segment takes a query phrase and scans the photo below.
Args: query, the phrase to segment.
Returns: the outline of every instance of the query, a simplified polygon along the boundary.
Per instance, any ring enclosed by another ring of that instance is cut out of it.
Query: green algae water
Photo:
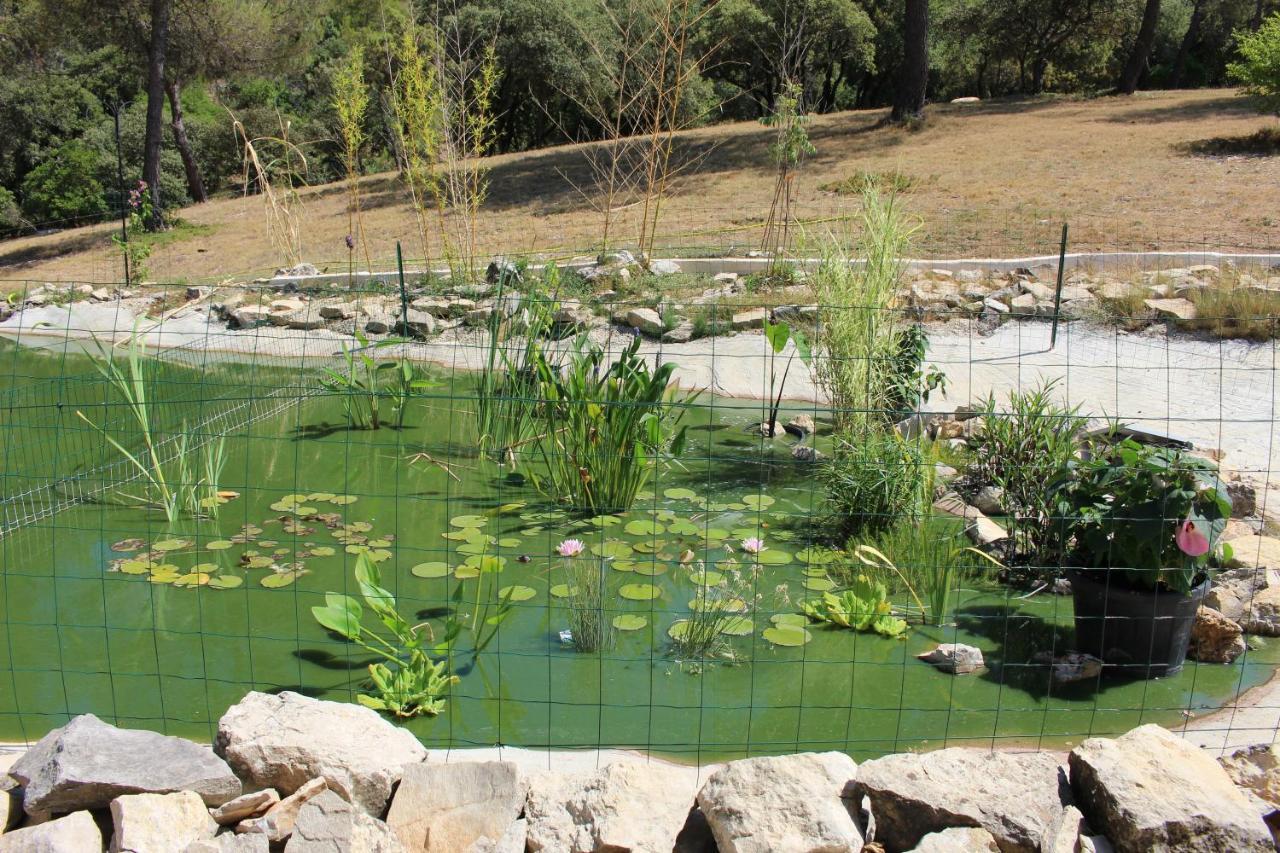
[[[766,441],[746,429],[763,418],[759,402],[702,397],[686,416],[691,438],[678,466],[661,468],[629,514],[588,518],[549,503],[518,476],[478,454],[469,376],[448,377],[409,407],[402,429],[347,430],[340,398],[313,395],[314,369],[285,362],[217,360],[194,367],[166,364],[155,381],[156,417],[168,431],[274,393],[299,400],[280,412],[226,431],[226,465],[218,487],[230,494],[215,519],[167,525],[162,516],[107,500],[77,505],[27,524],[0,539],[0,740],[31,740],[85,711],[121,725],[210,740],[219,716],[249,690],[293,690],[325,699],[354,702],[372,658],[319,626],[309,613],[329,591],[357,595],[351,569],[360,551],[375,559],[402,612],[437,628],[460,587],[461,614],[470,614],[477,596],[514,588],[512,611],[482,654],[469,655],[467,631],[454,661],[458,677],[444,714],[404,723],[429,747],[508,745],[561,748],[635,748],[689,762],[805,750],[843,750],[859,759],[906,749],[1001,743],[1055,746],[1149,722],[1172,724],[1205,714],[1270,676],[1279,655],[1266,644],[1226,666],[1190,662],[1178,676],[1159,680],[1053,685],[1042,656],[1071,648],[1071,599],[1011,592],[979,577],[959,590],[951,624],[937,629],[914,623],[904,640],[811,625],[804,645],[782,646],[764,639],[774,614],[797,613],[796,602],[824,587],[822,552],[804,538],[822,502],[813,469],[790,459],[791,439]],[[4,499],[21,507],[32,484],[52,477],[92,479],[112,450],[74,414],[78,407],[124,436],[128,423],[86,358],[68,350],[6,350]],[[667,632],[696,602],[698,570],[715,571],[744,558],[739,542],[754,536],[767,544],[747,611],[731,638],[737,664],[679,660],[672,655]],[[629,615],[608,649],[580,654],[561,635],[570,626],[563,586],[571,582],[554,548],[565,538],[579,538],[606,567],[606,620]],[[989,668],[967,677],[946,675],[914,658],[942,641],[981,647]],[[474,546],[477,528],[492,543],[481,555]]]

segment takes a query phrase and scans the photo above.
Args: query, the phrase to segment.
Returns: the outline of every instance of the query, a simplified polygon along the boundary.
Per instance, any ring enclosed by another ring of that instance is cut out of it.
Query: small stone
[[[943,463],[935,463],[935,478],[944,482],[953,480],[960,475],[957,469]]]
[[[1103,663],[1099,658],[1086,654],[1073,652],[1054,657],[1051,651],[1044,651],[1033,655],[1031,662],[1051,667],[1051,677],[1055,683],[1062,684],[1097,680],[1101,674]]]
[[[294,278],[318,275],[318,270],[314,265],[307,263],[300,263],[293,266],[284,268],[277,269],[273,275],[273,278]]]
[[[465,313],[463,317],[465,325],[478,326],[488,323],[494,314],[494,307],[491,305],[483,305],[470,310]]]
[[[968,674],[983,668],[985,664],[981,650],[974,646],[955,643],[941,644],[931,651],[917,655],[917,658],[934,666],[941,671],[956,674]]]
[[[653,276],[664,276],[677,274],[681,272],[681,267],[675,261],[663,259],[658,259],[649,261],[648,270]]]
[[[1246,647],[1241,626],[1218,611],[1206,606],[1201,606],[1197,609],[1195,622],[1192,627],[1188,655],[1197,661],[1213,663],[1229,663],[1245,651]]]
[[[681,320],[675,327],[669,330],[662,335],[661,340],[665,343],[686,343],[693,339],[695,331],[695,326],[693,322],[686,320]]]
[[[923,837],[920,842],[910,853],[975,853],[988,851],[999,853],[1000,849],[991,833],[979,827],[953,827],[942,831],[931,833]]]
[[[1000,315],[1006,314],[1010,312],[1010,307],[1002,300],[993,296],[990,296],[982,300],[983,307],[995,314]]]
[[[528,828],[528,822],[524,818],[514,821],[509,825],[500,838],[495,841],[485,838],[479,839],[467,849],[467,853],[525,853],[527,844]]]
[[[1147,307],[1155,312],[1159,318],[1172,320],[1194,320],[1197,315],[1195,304],[1185,298],[1169,298],[1167,299],[1147,299],[1143,301]]]
[[[739,278],[738,273],[728,272],[721,272],[723,273],[718,273],[713,276],[713,281],[719,284],[733,284],[737,282]]]
[[[396,324],[396,320],[388,315],[383,314],[379,314],[368,317],[364,323],[363,327],[364,331],[370,334],[388,334]]]
[[[406,768],[387,816],[387,822],[406,849],[431,853],[448,853],[465,850],[482,838],[497,841],[523,810],[527,788],[514,764],[505,762],[418,764]]]
[[[192,842],[184,849],[182,853],[270,853],[270,843],[265,835],[259,834],[238,834],[231,832],[225,832],[211,839]]]
[[[814,420],[809,414],[801,413],[790,418],[784,425],[785,431],[803,440],[807,437],[816,433],[816,428]]]
[[[213,838],[218,827],[198,794],[187,791],[168,794],[139,794],[120,796],[111,802],[110,809],[114,831],[110,847],[111,853],[169,853],[184,849],[189,843]]]
[[[257,816],[265,812],[280,801],[280,795],[273,788],[242,795],[209,811],[216,823],[222,825],[232,825],[244,819]]]
[[[426,338],[435,333],[436,329],[436,320],[432,314],[409,308],[406,313],[404,319],[400,325],[403,332],[407,335],[421,339]]]
[[[39,812],[63,813],[84,809],[103,808],[120,795],[144,793],[168,793],[186,790],[198,793],[206,805],[217,806],[240,794],[240,783],[226,763],[205,747],[183,739],[141,730],[120,729],[86,713],[46,735],[21,757],[8,771],[24,788],[24,808],[30,815]]]
[[[649,308],[636,308],[627,311],[625,317],[628,325],[652,337],[660,337],[666,330],[665,323],[657,312]]]
[[[236,833],[263,834],[271,843],[279,842],[289,837],[301,811],[308,802],[327,790],[327,784],[324,777],[317,777],[300,786],[297,790],[274,805],[260,817],[247,819],[239,823],[235,829]]]
[[[805,444],[798,444],[793,447],[791,453],[793,459],[800,462],[807,463],[815,463],[821,461],[824,457],[822,453],[816,448]]]
[[[765,320],[768,315],[767,309],[760,308],[743,311],[733,314],[731,321],[731,325],[734,330],[740,331],[752,329],[762,328]]]
[[[1246,518],[1255,514],[1258,506],[1257,499],[1257,487],[1245,479],[1236,479],[1226,483],[1226,490],[1232,503],[1232,518]]]
[[[0,835],[0,853],[96,853],[103,849],[103,836],[89,811],[76,811],[67,816]]]
[[[1200,748],[1156,725],[1143,725],[1116,739],[1089,738],[1074,749],[1069,756],[1070,776],[1076,803],[1092,826],[1122,850],[1189,850],[1274,851],[1270,830],[1244,794],[1239,791],[1221,765]]]
[[[1012,313],[1017,314],[1031,314],[1035,313],[1036,305],[1036,297],[1029,293],[1024,293],[1014,297],[1010,301],[1010,308]]]
[[[1003,489],[993,485],[986,485],[976,493],[973,500],[973,506],[985,514],[992,515],[998,515],[1003,514]]]
[[[496,258],[487,265],[485,277],[488,284],[495,285],[502,281],[509,285],[520,283],[523,279],[523,275],[517,263],[507,258]]]
[[[318,307],[318,313],[321,318],[328,320],[345,320],[353,318],[359,312],[354,303],[346,302],[324,305]]]
[[[369,816],[333,792],[326,790],[311,799],[300,810],[285,848],[285,853],[389,853],[403,853],[410,849],[417,851],[423,848],[405,848],[397,839],[391,828],[381,821]]]
[[[553,322],[559,327],[566,329],[577,329],[588,328],[595,324],[597,320],[595,314],[578,300],[566,300],[560,304],[553,317]]]

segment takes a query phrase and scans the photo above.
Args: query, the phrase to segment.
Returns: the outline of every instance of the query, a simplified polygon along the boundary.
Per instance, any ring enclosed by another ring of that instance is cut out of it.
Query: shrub
[[[15,232],[23,227],[24,223],[18,204],[13,194],[7,189],[0,185],[0,237],[9,236],[9,232]]]
[[[64,221],[70,224],[85,220],[107,210],[103,186],[97,179],[97,158],[93,151],[78,141],[61,146],[53,156],[29,172],[23,182],[22,189],[24,211],[34,220],[47,222]]]
[[[969,442],[975,455],[971,470],[978,482],[993,484],[1001,488],[1015,546],[1022,555],[1045,565],[1058,556],[1051,485],[1060,480],[1074,456],[1077,436],[1088,420],[1078,415],[1078,407],[1066,409],[1053,403],[1056,380],[1046,382],[1030,392],[1010,392],[1008,407],[998,412],[994,395],[989,396],[982,407],[983,425]]]
[[[1245,93],[1254,98],[1260,111],[1280,115],[1280,11],[1268,17],[1256,32],[1239,31],[1236,35],[1240,60],[1229,65],[1228,74],[1243,85]]]
[[[870,430],[857,437],[840,438],[830,461],[822,468],[822,475],[826,491],[830,527],[838,541],[842,542],[853,536],[877,535],[904,522],[919,520],[925,483],[926,463],[917,447],[893,432]]]

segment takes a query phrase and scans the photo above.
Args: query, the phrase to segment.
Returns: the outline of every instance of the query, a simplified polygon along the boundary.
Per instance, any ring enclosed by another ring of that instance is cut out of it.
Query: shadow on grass
[[[1188,156],[1209,157],[1241,156],[1246,157],[1267,157],[1280,156],[1280,128],[1267,128],[1250,135],[1226,137],[1216,137],[1188,142],[1175,146],[1175,149]]]

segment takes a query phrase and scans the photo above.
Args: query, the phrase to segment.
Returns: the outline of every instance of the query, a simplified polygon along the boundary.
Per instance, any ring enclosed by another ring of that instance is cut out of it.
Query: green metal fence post
[[[1050,349],[1055,347],[1059,324],[1061,303],[1065,274],[1065,257],[1067,248],[1069,228],[1068,223],[1064,222],[1062,229],[1053,316],[1052,323]]]

